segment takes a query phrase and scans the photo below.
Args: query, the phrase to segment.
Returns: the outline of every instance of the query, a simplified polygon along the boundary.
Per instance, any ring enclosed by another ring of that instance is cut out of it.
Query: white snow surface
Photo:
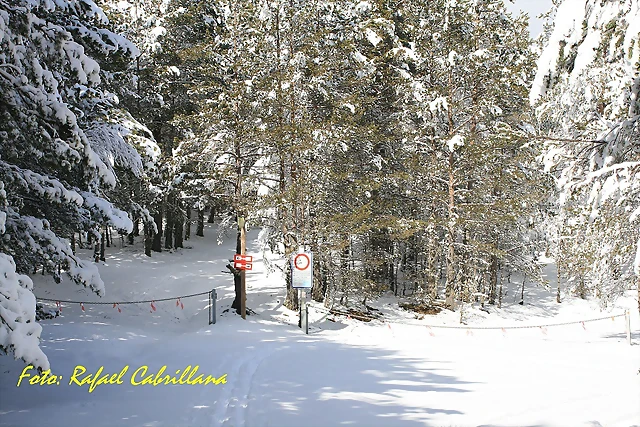
[[[364,322],[323,314],[318,303],[312,303],[310,335],[296,327],[297,314],[282,307],[285,291],[281,272],[266,272],[265,260],[283,264],[279,258],[258,248],[258,229],[250,230],[247,252],[254,257],[254,270],[247,273],[248,307],[257,312],[245,320],[224,310],[232,303],[233,280],[224,267],[234,253],[235,235],[229,234],[221,246],[216,245],[217,230],[208,224],[203,238],[187,240],[188,248],[146,257],[139,246],[107,249],[107,261],[98,265],[108,293],[102,300],[89,291],[38,276],[34,277],[34,293],[40,297],[84,302],[84,312],[78,304],[63,304],[62,316],[42,322],[42,349],[47,353],[53,374],[63,375],[59,385],[16,385],[25,364],[0,356],[0,426],[263,426],[479,426],[541,425],[546,426],[632,426],[640,421],[640,404],[638,311],[630,294],[609,311],[600,313],[595,302],[564,297],[563,304],[555,304],[555,292],[527,284],[524,306],[518,305],[520,283],[513,278],[500,310],[488,306],[489,314],[473,306],[465,306],[463,319],[468,326],[533,326],[605,317],[600,321],[541,328],[471,330],[460,324],[460,312],[445,312],[420,320],[411,313],[397,309],[397,301],[389,296],[372,303],[384,314],[385,321]],[[217,377],[227,375],[225,385],[131,385],[132,372],[145,365],[152,374],[164,366],[169,374],[198,364],[200,373]],[[127,305],[89,305],[93,301],[127,301],[157,299],[207,291],[217,288],[218,323],[208,326],[207,295],[163,302]],[[85,366],[87,373],[117,374],[128,365],[122,384],[100,385],[90,394],[87,387],[67,384],[77,365]],[[632,308],[632,347],[627,343],[623,317],[613,317],[627,307]],[[443,325],[460,329],[438,329]]]

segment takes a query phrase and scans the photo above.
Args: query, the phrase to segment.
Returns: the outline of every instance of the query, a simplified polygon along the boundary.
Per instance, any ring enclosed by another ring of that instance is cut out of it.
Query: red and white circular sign
[[[310,261],[309,256],[303,253],[296,255],[294,259],[294,265],[297,270],[306,270],[309,266],[310,265]]]

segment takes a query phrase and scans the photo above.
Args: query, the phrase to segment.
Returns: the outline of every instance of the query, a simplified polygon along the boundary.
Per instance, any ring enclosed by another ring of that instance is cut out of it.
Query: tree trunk
[[[127,234],[128,244],[132,246],[135,242],[135,238],[136,234],[137,231],[139,233],[138,229],[139,225],[139,219],[135,218],[134,222],[134,226],[132,232]],[[145,232],[146,230],[146,225],[145,227]]]
[[[71,239],[71,249],[73,254],[77,253],[76,252],[76,243],[75,232],[72,232]]]
[[[290,263],[286,262],[285,268],[286,270],[287,294],[285,300],[285,306],[292,310],[297,310],[300,308],[299,306],[298,289],[291,287],[292,279],[292,272]]]
[[[185,241],[190,239],[191,231],[191,227],[190,229],[191,223],[191,219],[192,215],[191,208],[189,205],[186,210],[186,214],[185,231],[184,237]]]
[[[135,217],[134,222],[133,233],[134,237],[138,237],[140,234],[140,217],[138,216],[139,217]]]
[[[241,304],[240,297],[241,299],[241,280],[240,271],[234,269],[230,269],[234,275],[234,282],[235,296],[231,306],[231,308],[237,310],[237,313],[240,314]],[[236,254],[241,254],[241,232],[238,226],[236,246]]]
[[[214,223],[216,211],[215,212],[215,207],[213,204],[210,208],[209,216],[208,217],[207,222],[210,223]],[[204,213],[203,214],[204,216]]]
[[[327,291],[327,283],[326,266],[322,255],[319,255],[316,264],[317,267],[314,267],[313,273],[315,282],[312,288],[312,300],[319,302],[323,302],[325,296]]]
[[[102,261],[106,261],[105,254],[105,234],[103,231],[100,245],[100,260]]]
[[[498,260],[496,255],[491,255],[490,279],[489,282],[489,304],[494,305],[496,300],[497,282],[497,276]]]
[[[167,200],[167,207],[165,211],[165,238],[164,247],[167,249],[172,249],[173,245],[174,216],[173,197],[168,195]]]
[[[162,252],[162,246],[163,224],[163,218],[162,211],[160,211],[153,216],[158,232],[153,236],[152,250],[156,252]]]
[[[109,226],[105,226],[105,231],[102,235],[106,237],[106,247],[110,247],[111,245],[110,227]]]
[[[198,219],[196,232],[196,236],[198,236],[203,237],[204,235],[203,230],[204,232],[204,209],[200,208],[198,210]]]
[[[456,278],[455,265],[455,246],[454,248],[456,234],[455,225],[455,189],[454,162],[453,151],[449,155],[449,169],[448,192],[449,197],[448,210],[448,216],[449,222],[448,226],[447,241],[448,249],[446,263],[446,306],[450,309],[455,309],[455,282]]]
[[[183,248],[184,215],[182,209],[182,205],[181,201],[176,201],[176,208],[174,218],[174,248]]]
[[[500,276],[500,283],[498,295],[498,308],[501,308],[502,302],[503,292],[503,288],[504,274],[501,273]]]
[[[149,257],[151,257],[151,253],[153,245],[153,235],[151,225],[147,224],[144,224],[144,239],[145,255]]]

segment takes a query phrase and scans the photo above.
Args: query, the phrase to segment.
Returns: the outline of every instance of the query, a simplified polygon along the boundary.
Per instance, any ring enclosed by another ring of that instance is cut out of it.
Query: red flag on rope
[[[391,329],[391,326],[389,322],[388,324],[387,324],[389,329]]]
[[[541,330],[544,335],[547,335],[547,331],[546,328],[542,327],[540,327]]]
[[[62,312],[62,310],[61,303],[58,301],[56,301],[56,304],[60,313]]]
[[[121,308],[120,310],[119,304],[115,303],[113,304],[113,308],[117,308],[119,313],[121,313]]]
[[[83,303],[80,303],[81,307],[81,309],[84,313],[85,311],[85,309]]]
[[[184,310],[184,306],[183,304],[180,300],[180,298],[178,298],[176,302],[176,306],[180,306],[182,310],[183,308]]]
[[[472,336],[473,334],[473,332],[469,329],[467,329],[466,333],[468,336]]]
[[[581,322],[581,323],[584,330],[586,331],[586,327],[584,321]]]
[[[432,330],[430,326],[427,326],[427,327],[429,331],[429,335],[433,337],[435,336],[435,335]]]
[[[156,311],[156,306],[155,308],[154,302],[151,302],[150,304],[153,311]]]

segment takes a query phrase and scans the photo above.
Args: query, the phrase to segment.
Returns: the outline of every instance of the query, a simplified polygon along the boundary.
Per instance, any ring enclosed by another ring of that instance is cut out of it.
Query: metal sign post
[[[305,314],[305,318],[304,316],[305,321],[304,324],[305,334],[309,334],[309,320],[308,316],[309,312],[308,308],[308,304],[305,298],[304,308]]]
[[[299,325],[308,335],[308,306],[306,302],[306,290],[312,288],[313,278],[313,256],[311,252],[302,252],[297,254],[293,254],[291,258],[292,282],[292,287],[295,289],[299,289],[299,297],[300,321]]]

